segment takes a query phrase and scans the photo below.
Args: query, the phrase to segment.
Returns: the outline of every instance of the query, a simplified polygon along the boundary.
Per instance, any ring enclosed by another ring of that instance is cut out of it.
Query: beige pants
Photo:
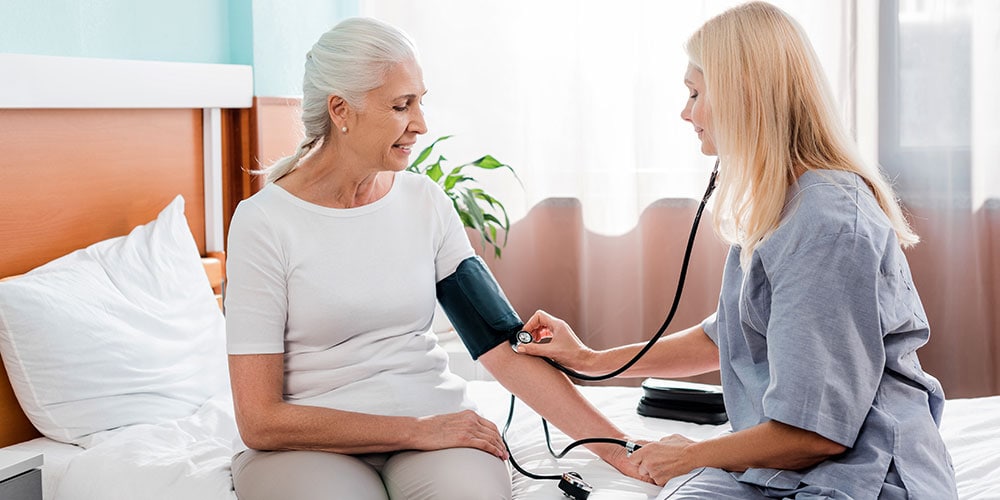
[[[232,471],[236,494],[240,500],[303,500],[310,499],[379,500],[415,500],[424,499],[447,500],[509,500],[511,496],[510,474],[505,462],[480,450],[468,448],[455,448],[427,452],[413,451],[358,455],[350,455],[313,451],[283,451],[265,452],[247,449],[233,458]]]

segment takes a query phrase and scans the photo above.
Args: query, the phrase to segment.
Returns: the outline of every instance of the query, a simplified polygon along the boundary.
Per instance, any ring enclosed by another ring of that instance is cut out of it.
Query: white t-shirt
[[[289,403],[392,416],[427,416],[475,408],[465,394],[465,381],[448,370],[446,354],[431,331],[436,282],[452,274],[461,261],[475,254],[449,198],[434,182],[422,175],[399,171],[389,192],[377,202],[351,209],[333,209],[306,202],[272,183],[239,204],[231,223],[228,243],[226,309],[228,353],[233,354],[284,353],[284,398]]]

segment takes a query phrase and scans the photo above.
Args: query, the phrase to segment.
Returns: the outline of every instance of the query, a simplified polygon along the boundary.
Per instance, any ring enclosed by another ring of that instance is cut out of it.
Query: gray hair
[[[301,159],[328,137],[331,132],[331,121],[328,111],[328,96],[335,95],[341,97],[354,109],[362,109],[365,94],[383,84],[385,75],[394,64],[417,59],[416,48],[406,34],[391,25],[375,19],[358,17],[344,20],[322,35],[306,55],[303,82],[302,115],[305,136],[292,155],[282,158],[270,166],[257,172],[266,175],[266,182],[273,182],[295,169]]]

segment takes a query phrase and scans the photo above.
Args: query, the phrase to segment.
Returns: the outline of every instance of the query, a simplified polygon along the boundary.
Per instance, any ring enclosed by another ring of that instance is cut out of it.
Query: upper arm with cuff
[[[500,287],[482,260],[477,255],[463,260],[452,274],[439,281],[436,286],[437,299],[474,360],[486,352],[500,344],[507,341],[523,327],[523,323],[503,293]]]
[[[435,261],[437,282],[436,287],[437,299],[474,360],[508,339],[510,335],[519,331],[523,324],[485,263],[472,249],[467,233],[450,200],[436,185],[428,181],[431,189],[436,190],[433,198],[442,233]]]

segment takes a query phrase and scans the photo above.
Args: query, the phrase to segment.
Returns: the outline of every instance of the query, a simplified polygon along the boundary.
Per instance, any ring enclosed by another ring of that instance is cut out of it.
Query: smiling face
[[[704,74],[696,67],[689,63],[684,82],[690,92],[686,105],[681,114],[682,119],[692,124],[702,144],[701,151],[704,155],[713,156],[718,154],[714,138],[714,131],[712,125],[712,109],[704,93],[705,89]]]
[[[414,60],[393,65],[387,73],[383,85],[366,93],[362,107],[348,123],[348,137],[345,142],[360,161],[377,171],[402,171],[409,165],[409,156],[418,136],[427,132],[421,102],[426,90],[423,81],[421,68]]]

